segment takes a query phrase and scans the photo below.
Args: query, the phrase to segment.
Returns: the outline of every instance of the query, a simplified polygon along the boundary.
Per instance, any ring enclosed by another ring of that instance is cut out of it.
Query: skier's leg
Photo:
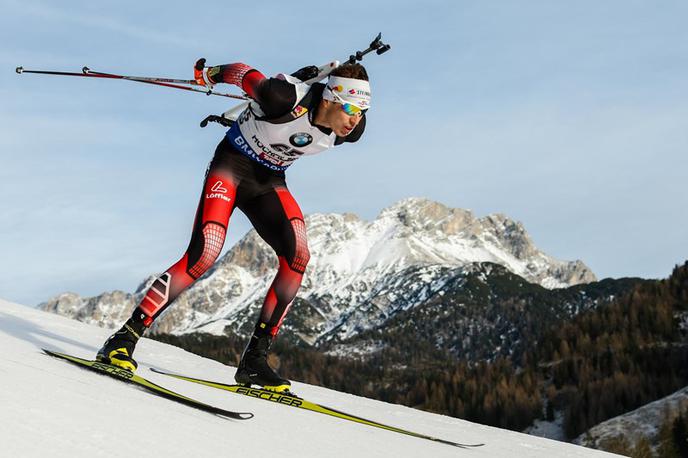
[[[271,193],[256,197],[246,205],[242,205],[242,209],[246,214],[258,233],[273,249],[278,256],[279,264],[278,271],[270,287],[264,302],[257,327],[274,336],[278,333],[279,329],[300,286],[310,255],[307,243],[306,229],[302,212],[291,194],[286,187],[278,187]]]
[[[220,169],[210,169],[205,182],[204,189],[197,212],[191,239],[188,247],[181,259],[159,276],[151,286],[138,307],[143,314],[142,319],[147,327],[188,287],[211,267],[221,252],[225,240],[229,219],[233,210],[236,194],[236,185],[231,174]]]
[[[182,258],[168,269],[154,281],[141,302],[125,325],[109,338],[98,352],[97,359],[134,371],[137,366],[131,355],[139,338],[152,323],[182,292],[211,267],[219,255],[223,246],[230,217],[235,204],[237,181],[225,162],[217,158],[212,162],[207,172],[202,194],[196,216],[190,243]]]
[[[281,186],[275,188],[272,192],[256,197],[241,206],[260,236],[274,249],[279,261],[278,271],[267,293],[255,331],[244,353],[235,377],[237,382],[246,384],[254,383],[276,391],[284,391],[289,389],[291,383],[277,374],[268,366],[266,358],[271,342],[278,331],[300,286],[305,269],[310,257],[306,236],[306,230],[302,213],[298,205],[286,187]]]

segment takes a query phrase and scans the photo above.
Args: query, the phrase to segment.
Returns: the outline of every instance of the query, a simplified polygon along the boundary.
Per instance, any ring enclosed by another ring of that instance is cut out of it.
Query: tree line
[[[668,279],[654,282],[644,282],[611,302],[583,313],[568,321],[557,323],[525,343],[525,350],[513,357],[501,356],[492,361],[467,361],[431,344],[411,339],[405,341],[402,333],[395,334],[395,343],[363,358],[337,356],[277,339],[271,355],[271,364],[288,378],[345,392],[409,406],[503,428],[522,430],[538,419],[554,419],[555,412],[563,412],[565,433],[570,440],[598,423],[665,396],[688,385],[688,348],[685,329],[681,329],[681,320],[688,315],[688,262],[676,267]],[[189,334],[185,335],[156,335],[152,337],[236,367],[246,340],[230,335]],[[232,382],[229,372],[227,382]]]

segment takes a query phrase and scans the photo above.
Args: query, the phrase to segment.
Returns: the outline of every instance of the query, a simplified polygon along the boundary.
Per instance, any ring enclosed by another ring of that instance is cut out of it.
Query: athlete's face
[[[351,133],[360,121],[362,118],[362,114],[348,115],[340,103],[327,100],[323,100],[321,108],[322,117],[318,116],[321,126],[330,128],[337,136],[344,137]]]

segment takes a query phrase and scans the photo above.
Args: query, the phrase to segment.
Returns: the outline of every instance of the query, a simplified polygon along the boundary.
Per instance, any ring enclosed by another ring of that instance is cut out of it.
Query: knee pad
[[[295,238],[295,243],[294,256],[289,262],[290,268],[300,273],[304,273],[307,265],[310,259],[310,253],[308,247],[307,240],[306,227],[304,221],[298,218],[295,218],[290,220]]]
[[[188,273],[194,278],[198,278],[210,268],[219,256],[225,240],[226,230],[224,226],[218,223],[212,222],[208,222],[203,227],[201,241],[202,245],[201,249],[193,250],[196,256],[192,257],[190,252]]]

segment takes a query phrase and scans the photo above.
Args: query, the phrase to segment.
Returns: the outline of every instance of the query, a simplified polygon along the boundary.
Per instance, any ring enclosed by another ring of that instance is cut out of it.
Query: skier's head
[[[349,134],[361,120],[363,113],[370,107],[370,87],[366,70],[361,64],[344,64],[338,67],[331,73],[323,92],[323,99],[319,108],[318,119],[323,126],[331,128],[336,135],[343,137]]]

